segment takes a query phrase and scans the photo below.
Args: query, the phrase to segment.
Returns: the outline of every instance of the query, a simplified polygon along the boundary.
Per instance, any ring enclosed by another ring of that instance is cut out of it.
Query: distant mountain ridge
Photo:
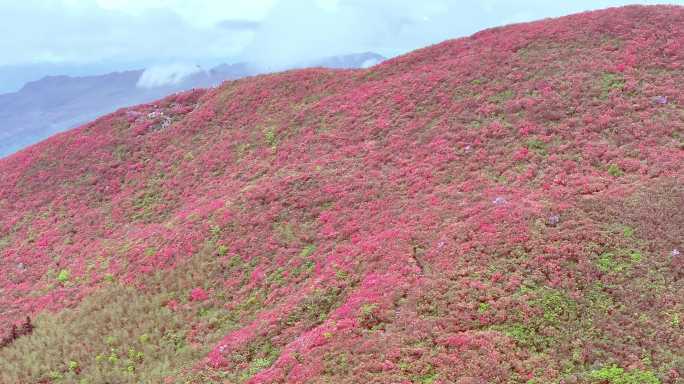
[[[50,136],[124,107],[143,103],[158,99],[176,92],[197,88],[205,88],[219,85],[221,82],[259,74],[266,71],[250,63],[243,62],[232,64],[223,64],[207,70],[199,70],[184,77],[179,81],[153,87],[141,87],[139,83],[146,70],[135,70],[109,73],[104,75],[77,77],[67,76],[48,76],[40,80],[27,83],[23,88],[14,93],[0,94],[0,158]],[[345,68],[358,68],[379,63],[385,59],[379,54],[367,52],[363,53],[323,58],[315,61],[293,66],[292,68],[308,67]]]

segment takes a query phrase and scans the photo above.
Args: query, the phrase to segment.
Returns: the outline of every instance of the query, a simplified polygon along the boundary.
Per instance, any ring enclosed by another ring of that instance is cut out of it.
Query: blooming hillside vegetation
[[[684,184],[684,7],[632,6],[492,29],[429,47],[364,70],[306,69],[227,82],[218,88],[178,94],[155,103],[125,109],[0,160],[0,322],[7,344],[0,349],[0,383],[593,383],[597,384],[684,383]],[[30,332],[16,332],[30,316]]]

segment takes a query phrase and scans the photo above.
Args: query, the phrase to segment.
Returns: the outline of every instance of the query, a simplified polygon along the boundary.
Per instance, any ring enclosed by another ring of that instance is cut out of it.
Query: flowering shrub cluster
[[[6,382],[63,382],[104,379],[117,382],[356,383],[613,383],[635,381],[667,384],[684,383],[684,285],[683,230],[684,164],[684,7],[632,6],[492,29],[413,52],[365,70],[300,70],[228,82],[216,89],[192,91],[120,111],[0,160],[0,322],[12,325],[27,315],[38,314],[36,332],[0,350],[0,366],[23,367],[1,373]],[[111,344],[105,340],[114,323],[121,332]],[[171,324],[162,330],[149,326],[157,322]]]

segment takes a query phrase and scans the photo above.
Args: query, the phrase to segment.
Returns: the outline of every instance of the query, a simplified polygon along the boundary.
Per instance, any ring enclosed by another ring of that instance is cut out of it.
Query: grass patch
[[[293,310],[285,320],[285,325],[291,326],[298,323],[303,322],[307,328],[313,327],[325,321],[332,310],[341,304],[343,297],[343,290],[337,287],[329,287],[325,289],[317,289],[303,300],[298,307]]]
[[[132,287],[116,286],[98,292],[88,297],[76,308],[64,310],[56,314],[41,314],[35,320],[35,329],[31,335],[18,340],[9,347],[0,351],[0,365],[5,367],[0,373],[0,382],[33,383],[48,380],[70,382],[99,383],[110,382],[122,383],[161,382],[165,376],[176,372],[202,356],[206,351],[189,347],[185,341],[186,326],[178,314],[165,307],[163,295],[142,295]]]
[[[261,371],[268,368],[276,361],[281,352],[268,340],[257,340],[249,345],[245,350],[231,354],[230,360],[236,365],[241,366],[246,366],[245,368],[236,372],[227,375],[227,378],[236,383],[244,383]]]
[[[515,95],[513,91],[509,89],[508,89],[494,95],[489,98],[490,101],[494,103],[500,103],[513,99]]]
[[[300,257],[305,258],[309,256],[316,250],[316,246],[312,244],[309,244],[303,248],[299,255]]]
[[[351,371],[351,366],[350,362],[351,358],[349,352],[329,352],[324,355],[323,360],[324,366],[323,375],[330,376],[344,377],[349,375]]]
[[[171,270],[161,271],[154,275],[146,276],[144,290],[117,283],[113,277],[99,290],[87,297],[75,307],[62,310],[56,313],[44,312],[35,318],[33,332],[0,350],[0,383],[160,383],[167,377],[179,377],[207,353],[211,347],[229,331],[237,328],[245,321],[249,321],[256,311],[263,309],[260,291],[251,292],[243,303],[229,312],[221,303],[187,301],[188,293],[195,287],[212,288],[215,296],[223,302],[232,298],[233,292],[221,290],[220,283],[214,287],[207,281],[221,281],[219,277],[242,272],[248,266],[237,256],[227,261],[216,256],[214,243],[209,243],[207,248]],[[264,359],[256,362],[249,368],[255,372],[265,365]],[[175,311],[168,304],[172,300],[182,303]],[[255,358],[268,359],[272,354],[257,354]]]
[[[150,189],[139,192],[133,200],[132,205],[134,212],[131,218],[133,220],[139,220],[145,222],[152,222],[160,218],[156,212],[158,207],[164,202],[164,198],[162,190],[155,187],[150,188]]]
[[[526,142],[527,149],[535,153],[540,156],[547,156],[548,154],[547,147],[546,143],[542,142],[541,140],[535,139],[531,139]]]

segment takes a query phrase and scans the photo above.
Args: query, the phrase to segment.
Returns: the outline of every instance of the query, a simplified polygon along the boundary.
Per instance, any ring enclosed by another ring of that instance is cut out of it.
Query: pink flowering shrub
[[[194,288],[190,293],[189,298],[191,301],[195,301],[200,302],[207,300],[209,297],[208,293],[202,288]]]
[[[355,71],[308,69],[227,82],[217,89],[192,91],[115,113],[0,160],[0,321],[10,329],[28,315],[58,312],[74,317],[85,301],[121,283],[158,299],[159,312],[178,320],[173,334],[160,335],[159,344],[193,357],[164,375],[182,382],[319,383],[590,383],[607,371],[669,384],[682,383],[682,274],[683,224],[684,102],[680,86],[684,81],[684,8],[673,6],[632,6],[492,29],[394,58],[372,68]],[[35,376],[7,376],[7,382],[39,382],[53,372],[68,375],[68,361],[36,367]],[[0,351],[0,365],[25,367],[29,362],[14,360],[23,338]],[[49,333],[77,339],[72,328],[57,323]],[[139,362],[131,380],[144,378],[146,364]],[[85,348],[99,346],[95,338],[83,341]],[[59,279],[60,271],[69,271],[68,279]]]

